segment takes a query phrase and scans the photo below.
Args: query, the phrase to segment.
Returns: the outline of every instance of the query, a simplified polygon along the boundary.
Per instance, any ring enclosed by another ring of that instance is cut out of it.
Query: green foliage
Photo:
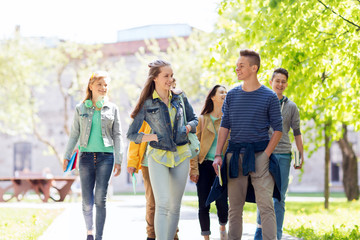
[[[42,56],[46,56],[45,50],[42,46],[31,41],[23,39],[18,36],[13,37],[15,38],[2,40],[0,43],[0,95],[2,96],[0,102],[1,106],[0,115],[0,132],[8,134],[13,134],[17,132],[26,133],[31,132],[31,116],[34,106],[33,96],[35,89],[42,90],[47,83],[41,74],[40,74],[47,65],[47,61],[43,61]]]
[[[324,145],[323,137],[323,125],[331,120],[332,124],[328,132],[333,141],[341,137],[341,123],[345,123],[359,129],[359,95],[360,91],[359,82],[359,63],[358,44],[360,37],[360,12],[359,3],[353,0],[339,1],[300,1],[280,0],[258,1],[232,0],[223,0],[219,7],[219,18],[215,32],[218,36],[218,42],[211,47],[212,55],[207,63],[208,68],[219,80],[231,84],[236,83],[234,69],[239,50],[245,48],[254,49],[260,53],[262,60],[259,78],[266,85],[274,68],[283,67],[289,71],[289,86],[285,94],[298,104],[303,122],[310,122],[313,134],[311,143],[314,151],[319,147]]]
[[[168,61],[171,63],[176,81],[176,88],[182,89],[187,95],[198,113],[207,93],[212,86],[219,82],[217,77],[209,74],[209,71],[205,68],[203,60],[208,58],[209,54],[209,45],[214,41],[211,35],[206,33],[194,30],[192,34],[187,38],[176,37],[169,39],[169,46],[165,52],[161,50],[157,41],[155,40],[147,41],[147,46],[148,52],[141,48],[136,55],[140,63],[141,69],[136,77],[136,84],[127,85],[126,87],[133,93],[130,97],[132,100],[132,105],[135,106],[135,100],[137,99],[146,80],[148,71],[147,64],[156,59],[163,59]],[[212,61],[216,61],[214,58]]]
[[[58,42],[52,46],[45,45],[40,40],[24,38],[17,34],[14,37],[0,41],[0,83],[2,87],[0,90],[1,98],[0,102],[2,106],[0,113],[0,132],[13,135],[18,134],[34,134],[38,139],[49,147],[49,152],[44,154],[55,154],[60,163],[62,159],[59,149],[61,139],[53,139],[49,137],[47,133],[50,126],[42,123],[48,117],[40,114],[50,110],[46,107],[49,96],[60,94],[61,98],[57,101],[60,105],[61,113],[63,132],[69,134],[69,128],[68,124],[70,120],[71,101],[80,102],[85,96],[86,87],[90,74],[97,70],[108,70],[113,80],[110,89],[110,97],[119,98],[117,94],[120,87],[121,78],[127,77],[126,71],[122,60],[115,61],[111,61],[103,56],[102,49],[102,45],[89,45],[72,42]]]

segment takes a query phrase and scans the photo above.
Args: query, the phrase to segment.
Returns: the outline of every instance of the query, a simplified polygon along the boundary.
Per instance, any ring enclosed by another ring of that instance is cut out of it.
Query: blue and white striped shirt
[[[230,141],[237,143],[251,143],[269,140],[268,130],[270,126],[276,131],[282,131],[282,119],[279,100],[276,94],[269,88],[263,85],[255,91],[249,92],[242,90],[242,84],[230,90],[227,95],[222,108],[223,114],[221,123],[221,127],[231,130],[230,135]]]

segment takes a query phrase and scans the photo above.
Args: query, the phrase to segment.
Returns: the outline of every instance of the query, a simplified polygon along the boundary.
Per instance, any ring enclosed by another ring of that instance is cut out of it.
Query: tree
[[[343,135],[342,137],[338,142],[340,146],[342,152],[343,158],[342,166],[344,173],[343,180],[343,184],[348,201],[350,201],[354,199],[358,200],[359,198],[359,189],[357,183],[358,185],[357,179],[352,176],[358,176],[357,159],[351,143],[348,139],[348,132],[347,125],[343,123]]]
[[[101,45],[93,45],[81,44],[74,42],[59,42],[55,47],[47,49],[49,58],[49,71],[50,73],[47,77],[49,84],[47,91],[59,91],[62,98],[58,102],[64,106],[61,107],[62,129],[68,137],[70,133],[70,124],[72,117],[70,117],[71,106],[71,101],[76,102],[80,102],[85,95],[85,89],[92,72],[100,69],[109,71],[111,78],[118,81],[112,81],[111,86],[111,92],[116,93],[120,85],[117,77],[121,77],[126,72],[120,63],[123,60],[111,61],[103,57]],[[56,156],[60,164],[62,164],[63,158],[61,154],[62,149],[58,148],[60,139],[53,139],[42,133],[50,127],[43,124],[46,120],[46,116],[41,116],[38,112],[32,111],[32,120],[33,132],[37,139],[49,147],[51,153]]]
[[[232,83],[235,63],[240,48],[248,48],[256,50],[261,53],[262,61],[260,79],[267,80],[275,67],[284,67],[290,71],[289,86],[286,94],[295,101],[300,109],[303,122],[312,121],[312,128],[316,133],[311,143],[314,147],[311,152],[316,150],[321,146],[325,146],[325,152],[331,146],[331,142],[341,139],[342,135],[342,124],[354,126],[355,131],[359,129],[359,101],[358,97],[360,90],[359,80],[360,76],[358,46],[360,35],[360,13],[359,2],[354,0],[338,1],[306,1],[280,0],[261,1],[223,0],[219,7],[219,17],[216,33],[219,37],[218,42],[212,47],[213,57],[208,63],[209,68],[224,81]],[[330,185],[326,181],[324,189],[327,193]],[[357,181],[357,176],[351,175],[351,178]],[[325,145],[324,134],[329,142]]]
[[[130,90],[126,91],[133,93],[128,97],[130,97],[134,107],[135,101],[139,95],[147,76],[148,68],[146,67],[148,63],[158,58],[166,60],[171,63],[174,73],[174,78],[176,79],[177,87],[183,90],[189,98],[192,104],[197,108],[198,108],[202,105],[206,95],[210,88],[216,83],[216,79],[211,77],[204,65],[204,60],[209,56],[209,47],[212,41],[213,43],[212,35],[196,30],[195,29],[188,38],[176,37],[169,39],[169,46],[165,52],[161,50],[157,41],[155,40],[146,41],[147,45],[146,49],[140,49],[136,56],[140,63],[139,71],[134,82],[125,87]]]
[[[32,132],[31,123],[32,112],[36,110],[36,104],[34,104],[33,93],[34,89],[42,90],[48,82],[44,81],[44,77],[41,73],[48,64],[42,60],[45,50],[42,46],[29,39],[24,39],[17,33],[15,33],[14,37],[0,41],[0,93],[1,97],[0,104],[2,105],[0,113],[0,132],[11,135],[19,133],[23,135]]]

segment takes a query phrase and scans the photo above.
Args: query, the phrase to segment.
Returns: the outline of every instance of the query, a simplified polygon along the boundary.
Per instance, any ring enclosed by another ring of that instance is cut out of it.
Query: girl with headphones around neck
[[[72,153],[79,140],[79,166],[82,194],[82,203],[83,213],[87,229],[87,240],[93,240],[93,206],[95,203],[96,209],[96,218],[95,222],[96,236],[95,240],[101,240],[106,216],[106,199],[108,186],[112,172],[114,172],[114,176],[119,176],[121,169],[122,156],[121,129],[119,111],[117,106],[107,100],[108,85],[111,80],[108,73],[104,71],[97,71],[91,75],[87,87],[85,100],[76,106],[74,118],[69,139],[64,157],[63,170],[65,170],[69,162]]]

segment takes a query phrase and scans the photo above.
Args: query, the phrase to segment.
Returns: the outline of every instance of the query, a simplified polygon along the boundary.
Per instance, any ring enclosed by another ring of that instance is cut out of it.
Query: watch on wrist
[[[219,156],[222,157],[221,154],[215,154],[215,157]]]

